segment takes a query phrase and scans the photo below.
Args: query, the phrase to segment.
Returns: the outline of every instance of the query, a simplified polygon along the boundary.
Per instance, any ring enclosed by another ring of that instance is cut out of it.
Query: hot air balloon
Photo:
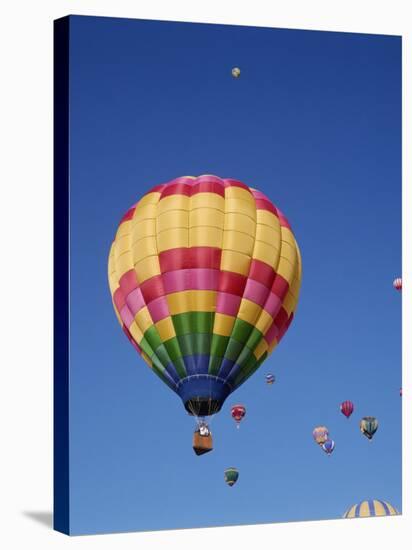
[[[378,428],[378,422],[376,418],[374,417],[368,416],[363,418],[362,418],[360,422],[360,429],[363,434],[366,437],[370,440],[372,439],[374,435]]]
[[[354,406],[352,402],[350,401],[345,401],[341,403],[340,408],[341,412],[348,418],[350,417],[354,410]]]
[[[387,502],[380,500],[366,500],[358,504],[352,506],[344,513],[343,518],[349,518],[381,516],[389,516],[398,515],[399,513],[397,509]]]
[[[312,434],[315,441],[318,445],[321,445],[326,442],[327,438],[328,440],[329,433],[327,428],[323,426],[319,426],[314,429]]]
[[[233,67],[231,72],[233,77],[236,78],[238,78],[239,77],[241,72],[240,70],[241,69],[237,67]]]
[[[222,179],[210,174],[197,177],[185,176],[154,187],[126,212],[121,220],[109,254],[108,269],[109,283],[115,312],[125,334],[135,349],[159,378],[180,397],[188,414],[205,417],[218,412],[227,397],[250,377],[279,343],[293,319],[298,300],[301,277],[301,263],[299,249],[289,224],[282,212],[262,193],[234,179]]]
[[[330,439],[327,439],[321,446],[325,453],[326,453],[329,455],[331,455],[334,450],[335,446],[335,444],[334,440]]]
[[[395,278],[393,282],[393,286],[396,290],[401,291],[402,289],[402,279],[400,278]]]
[[[265,376],[266,383],[269,385],[272,385],[275,381],[275,376],[273,374],[269,373]]]
[[[234,485],[237,481],[239,476],[239,473],[237,469],[233,467],[229,468],[227,468],[224,473],[224,477],[225,481],[230,487]]]
[[[402,388],[400,388],[400,395],[402,398]]]
[[[242,405],[234,405],[231,409],[231,414],[232,418],[236,421],[236,425],[238,429],[239,428],[241,420],[243,419],[246,413],[246,408]]]

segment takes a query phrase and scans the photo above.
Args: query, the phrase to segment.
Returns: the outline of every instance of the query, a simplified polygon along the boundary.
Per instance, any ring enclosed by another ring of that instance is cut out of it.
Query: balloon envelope
[[[232,71],[232,75],[234,78],[238,78],[239,77],[241,72],[239,68],[237,67],[233,67],[231,73]]]
[[[252,375],[281,340],[293,319],[298,300],[301,277],[301,263],[299,250],[289,224],[282,212],[262,193],[236,180],[205,175],[198,177],[181,177],[153,188],[125,213],[121,221],[110,251],[108,266],[109,281],[115,312],[124,332],[136,350],[160,379],[179,395],[189,413],[200,416],[212,414],[218,411],[227,397]]]
[[[335,444],[334,440],[328,439],[322,444],[322,449],[326,452],[324,453],[330,454],[334,451],[335,445]]]
[[[393,286],[395,289],[399,291],[402,290],[402,279],[400,278],[395,278],[393,282]]]
[[[354,406],[352,402],[350,401],[345,401],[340,405],[340,409],[342,413],[343,414],[348,418],[350,417],[354,410]]]
[[[242,405],[234,405],[231,409],[231,415],[234,420],[238,423],[243,419],[246,413],[246,408]]]
[[[364,417],[360,422],[360,429],[363,434],[366,437],[371,440],[378,428],[378,422],[376,418],[368,416],[369,417]]]
[[[239,471],[235,468],[232,467],[225,470],[224,475],[225,481],[229,486],[233,486],[237,481],[239,476]]]
[[[269,373],[268,373],[265,378],[268,385],[272,385],[275,381],[275,376],[273,374]]]
[[[352,506],[344,513],[343,518],[367,517],[380,516],[387,516],[398,515],[399,513],[397,509],[387,502],[380,500],[373,499],[375,500],[366,500],[357,504]]]
[[[312,434],[314,439],[317,444],[322,445],[328,438],[329,434],[328,429],[324,426],[319,426],[314,429]]]

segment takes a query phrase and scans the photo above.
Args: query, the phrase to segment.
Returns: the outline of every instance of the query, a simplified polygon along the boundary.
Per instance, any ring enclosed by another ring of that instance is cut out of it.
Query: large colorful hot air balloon
[[[224,477],[225,481],[230,487],[234,485],[237,481],[239,476],[239,473],[237,469],[233,467],[229,468],[227,468],[224,473]]]
[[[161,380],[180,396],[187,411],[195,416],[206,416],[218,412],[227,397],[250,377],[279,343],[292,321],[298,300],[301,278],[301,263],[299,249],[287,219],[263,194],[236,180],[205,175],[198,177],[181,177],[153,188],[128,210],[121,220],[109,256],[108,270],[110,287],[115,311],[122,328],[130,342]]]
[[[388,503],[384,501],[380,500],[366,500],[358,504],[352,506],[344,513],[343,518],[367,517],[380,516],[391,516],[399,514],[398,510]]]
[[[335,444],[334,440],[330,439],[327,439],[321,446],[325,453],[326,453],[329,455],[331,455],[334,450],[335,446]]]
[[[393,286],[395,289],[399,291],[402,290],[402,279],[400,278],[395,278],[393,282]]]
[[[340,408],[341,412],[348,418],[350,417],[354,410],[354,406],[352,402],[348,400],[341,403]]]
[[[312,434],[315,441],[318,445],[322,445],[328,438],[329,434],[328,429],[324,426],[319,426],[314,429]]]
[[[231,414],[232,418],[236,421],[237,428],[239,428],[241,420],[243,419],[246,413],[246,408],[242,405],[237,404],[239,405],[236,405],[232,406],[231,410]]]
[[[269,385],[272,385],[275,381],[275,376],[273,374],[269,373],[265,376],[266,383]]]
[[[360,429],[363,434],[364,435],[370,440],[372,439],[374,435],[378,428],[378,422],[376,418],[374,417],[369,416],[361,419],[360,424]]]

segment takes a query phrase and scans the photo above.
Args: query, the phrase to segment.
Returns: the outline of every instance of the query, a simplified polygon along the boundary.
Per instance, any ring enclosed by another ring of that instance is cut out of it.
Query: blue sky
[[[401,272],[401,42],[400,37],[158,22],[106,18],[72,17],[70,41],[70,132],[71,294],[70,433],[71,529],[74,534],[339,518],[349,506],[364,499],[379,498],[401,508],[401,298],[391,283]],[[124,337],[113,311],[107,281],[107,254],[121,215],[150,187],[182,175],[199,175],[205,173],[235,178],[264,192],[288,217],[302,252],[303,278],[299,308],[288,333],[261,369],[230,397],[212,423],[215,451],[197,458],[190,447],[194,421],[187,415],[179,398],[155,377]],[[330,458],[315,445],[310,432],[318,424],[327,424],[337,447]],[[375,415],[381,425],[372,443],[360,434],[359,421],[363,415]],[[232,403],[243,402],[248,412],[239,431],[228,413]],[[233,465],[241,472],[237,484],[230,489],[223,481],[223,471]],[[353,400],[356,409],[349,421],[338,411],[341,400]],[[278,377],[275,386],[267,387],[263,378],[269,370]],[[242,68],[239,80],[230,77],[233,65]]]

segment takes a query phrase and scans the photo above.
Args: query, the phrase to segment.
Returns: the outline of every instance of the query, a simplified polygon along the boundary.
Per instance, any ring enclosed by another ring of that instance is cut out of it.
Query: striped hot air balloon
[[[237,482],[239,475],[239,473],[237,469],[233,467],[232,467],[225,469],[224,476],[225,481],[230,487],[232,486]]]
[[[242,405],[237,404],[239,405],[236,405],[232,406],[231,410],[231,414],[232,418],[236,421],[237,428],[239,428],[241,420],[243,419],[246,413],[246,408]]]
[[[362,418],[360,422],[360,429],[363,434],[366,437],[370,440],[372,439],[378,428],[378,420],[374,417],[368,416],[363,418]]]
[[[354,406],[352,402],[348,400],[343,402],[342,402],[340,406],[340,409],[343,415],[347,418],[349,418],[353,412],[354,410]]]
[[[109,281],[115,312],[127,338],[160,379],[179,395],[190,415],[204,416],[218,412],[227,397],[250,377],[279,343],[293,319],[298,299],[301,280],[301,263],[299,249],[288,221],[279,209],[262,193],[236,180],[204,175],[199,177],[181,177],[153,188],[128,210],[121,220],[109,256],[108,269]]]
[[[335,446],[335,444],[334,440],[330,439],[328,439],[321,445],[322,449],[326,454],[331,455],[334,450]]]
[[[395,278],[393,282],[393,286],[396,290],[401,291],[402,289],[402,279],[400,278]]]
[[[399,514],[398,510],[388,503],[384,501],[380,500],[366,500],[358,504],[352,506],[344,513],[343,518],[371,517],[378,516],[391,516]]]
[[[269,385],[270,385],[274,384],[275,380],[275,376],[273,374],[269,373],[265,376],[266,383]]]

